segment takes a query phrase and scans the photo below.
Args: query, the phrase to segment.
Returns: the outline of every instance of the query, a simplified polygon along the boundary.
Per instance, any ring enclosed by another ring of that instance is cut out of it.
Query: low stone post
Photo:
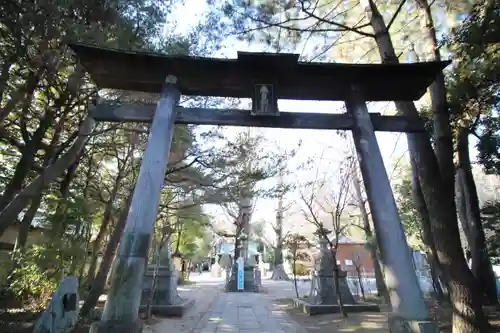
[[[46,310],[44,310],[41,316],[37,321],[34,328],[33,333],[70,333],[74,328],[78,320],[79,312],[79,300],[78,293],[79,285],[78,278],[71,276],[66,276],[53,294],[50,302]]]

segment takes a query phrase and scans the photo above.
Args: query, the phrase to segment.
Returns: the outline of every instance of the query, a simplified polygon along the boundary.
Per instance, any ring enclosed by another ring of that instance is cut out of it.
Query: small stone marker
[[[66,276],[53,294],[50,302],[46,310],[44,310],[41,316],[37,321],[34,328],[33,333],[68,333],[73,330],[78,320],[79,312],[79,298],[78,293],[79,283],[78,278],[71,276]]]

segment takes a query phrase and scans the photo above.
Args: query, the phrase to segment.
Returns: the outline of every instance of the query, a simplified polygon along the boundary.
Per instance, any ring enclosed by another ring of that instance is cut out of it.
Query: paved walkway
[[[263,294],[249,293],[221,293],[211,307],[211,309],[205,320],[203,320],[194,332],[199,333],[308,333],[294,322],[286,313],[275,308],[269,298]]]
[[[181,297],[195,300],[195,305],[187,311],[182,318],[159,318],[144,329],[142,333],[338,333],[342,332],[371,333],[387,332],[386,323],[387,321],[384,314],[351,314],[347,320],[336,315],[325,315],[320,318],[305,316],[308,318],[294,318],[301,323],[302,327],[283,309],[287,308],[279,304],[278,300],[284,298],[292,298],[296,295],[291,281],[279,281],[263,280],[265,292],[259,293],[227,293],[223,292],[224,279],[215,279],[206,274],[191,277],[197,284],[178,287]],[[309,288],[308,284],[299,282],[299,288],[300,294],[304,294]]]

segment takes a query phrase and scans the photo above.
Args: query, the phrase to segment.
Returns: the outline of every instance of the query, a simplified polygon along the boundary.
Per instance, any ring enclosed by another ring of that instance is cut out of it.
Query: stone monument
[[[141,296],[141,303],[139,311],[142,313],[146,310],[150,301],[153,284],[154,283],[154,293],[151,302],[151,313],[159,316],[182,317],[187,308],[193,305],[194,300],[184,299],[179,296],[177,289],[177,285],[179,276],[173,265],[169,247],[167,244],[162,250],[159,260],[159,266],[153,265],[148,265],[143,281],[143,288]]]
[[[79,298],[78,294],[79,284],[78,278],[72,276],[68,276],[63,279],[61,283],[55,291],[52,296],[49,304],[35,324],[33,333],[68,333],[73,330],[78,320],[79,310]]]
[[[306,313],[310,315],[315,315],[329,313],[336,313],[340,311],[339,300],[338,301],[335,279],[335,274],[338,274],[338,286],[343,306],[344,312],[379,312],[380,310],[377,304],[356,303],[347,283],[347,274],[339,268],[334,260],[334,257],[325,237],[321,236],[320,241],[320,252],[315,261],[315,269],[311,281],[311,288],[310,295],[305,299],[295,299],[295,306],[302,309]]]

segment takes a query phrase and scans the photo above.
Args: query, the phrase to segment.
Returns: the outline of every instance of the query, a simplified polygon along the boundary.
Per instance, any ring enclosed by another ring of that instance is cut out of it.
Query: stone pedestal
[[[307,299],[296,299],[294,303],[296,307],[302,309],[303,312],[311,315],[315,315],[340,312],[340,308],[335,285],[335,272],[338,274],[339,290],[342,300],[344,312],[379,312],[380,308],[376,304],[356,303],[347,283],[347,274],[339,268],[335,269],[335,264],[333,260],[333,256],[330,250],[327,246],[325,240],[321,240],[321,252],[319,258],[317,258],[316,272],[312,278],[311,283],[311,293]]]
[[[389,332],[392,333],[439,333],[440,331],[437,325],[431,320],[426,321],[418,320],[409,320],[398,316],[390,315],[388,320]]]
[[[193,300],[186,300],[181,298],[178,294],[177,290],[178,274],[172,270],[172,267],[166,266],[160,266],[158,269],[156,279],[156,284],[151,305],[151,313],[156,315],[165,316],[182,317],[184,313],[194,302]],[[153,283],[155,267],[148,267],[143,280],[143,289],[141,299],[140,314],[145,312],[151,296],[151,290]]]
[[[354,298],[349,288],[347,281],[347,273],[339,268],[337,272],[339,279],[338,284],[339,282],[339,290],[344,304],[354,304],[356,303]]]
[[[183,299],[178,295],[177,286],[180,273],[177,273],[170,256],[168,246],[162,250],[160,257],[160,265],[157,269],[156,274],[156,279],[153,298],[151,304],[151,313],[156,315],[167,316],[182,317],[184,313],[195,301]],[[138,312],[143,313],[147,310],[148,304],[150,300],[153,284],[155,277],[155,265],[151,265],[147,267],[143,280],[140,308]]]
[[[259,286],[255,283],[254,274],[254,267],[249,265],[245,264],[244,271],[244,287],[243,292],[259,292]],[[234,264],[231,269],[231,274],[228,282],[226,286],[226,291],[231,292],[238,292],[237,283],[238,269],[238,265]]]

